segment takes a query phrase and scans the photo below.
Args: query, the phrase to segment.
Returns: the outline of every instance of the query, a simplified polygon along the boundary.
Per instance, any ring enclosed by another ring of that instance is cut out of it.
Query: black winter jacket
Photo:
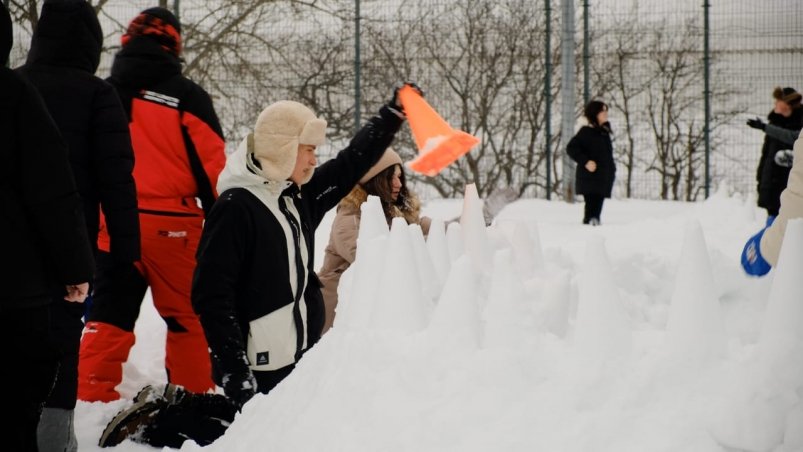
[[[403,119],[387,107],[383,107],[336,157],[320,165],[309,182],[300,188],[292,184],[282,191],[286,182],[270,182],[277,185],[270,202],[278,201],[282,214],[281,220],[252,192],[245,188],[230,188],[221,193],[206,221],[197,254],[197,265],[192,286],[192,303],[200,318],[210,348],[215,381],[229,394],[227,382],[242,380],[257,363],[250,362],[246,355],[251,322],[282,309],[292,309],[295,333],[268,331],[259,334],[288,336],[275,338],[295,351],[295,360],[319,339],[324,320],[324,309],[319,282],[314,271],[315,230],[325,214],[346,196],[390,144]],[[306,269],[302,264],[302,245],[295,233],[288,235],[281,224],[295,223],[296,214],[290,214],[291,203],[297,213],[306,248]],[[276,371],[253,370],[260,392],[268,392],[278,381],[271,375],[287,368]],[[306,287],[302,297],[295,297],[289,281],[292,276],[298,287]],[[222,181],[234,159],[243,158],[245,152],[238,150],[229,159]],[[294,247],[296,259],[289,259],[289,246]],[[272,356],[265,356],[265,363],[272,363]]]
[[[43,7],[41,16],[32,40],[26,64],[17,70],[31,81],[43,98],[68,147],[69,158],[81,198],[90,240],[96,251],[101,207],[111,240],[111,254],[117,261],[129,263],[140,259],[140,241],[135,182],[133,177],[134,159],[127,121],[119,98],[111,85],[94,75],[100,59],[103,37],[99,23],[91,6],[85,2],[47,2]]]
[[[53,297],[64,293],[64,285],[91,282],[94,266],[79,196],[67,157],[67,152],[56,128],[35,88],[17,74],[4,67],[0,68],[0,204],[0,254],[8,264],[0,274],[0,315],[9,310],[43,306],[50,303]]]
[[[583,126],[569,142],[567,146],[567,154],[577,163],[576,172],[576,194],[602,196],[610,198],[615,177],[616,169],[614,158],[612,142],[609,132],[599,127]],[[594,173],[590,172],[584,167],[589,160],[594,161],[598,167]]]
[[[780,207],[780,195],[786,187],[791,168],[780,166],[775,163],[775,155],[779,150],[792,149],[792,146],[774,137],[770,134],[766,134],[763,145],[756,176],[758,187],[758,206],[770,210],[778,211]],[[788,118],[772,112],[768,116],[768,124],[794,131],[799,131],[803,125],[803,108],[796,108]]]

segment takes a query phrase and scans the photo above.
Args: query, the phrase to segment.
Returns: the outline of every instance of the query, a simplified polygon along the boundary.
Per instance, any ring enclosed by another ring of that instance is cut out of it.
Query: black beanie
[[[180,24],[178,20],[172,12],[165,8],[159,7],[153,7],[145,10],[140,13],[145,14],[158,18],[174,27],[181,34],[181,28]]]

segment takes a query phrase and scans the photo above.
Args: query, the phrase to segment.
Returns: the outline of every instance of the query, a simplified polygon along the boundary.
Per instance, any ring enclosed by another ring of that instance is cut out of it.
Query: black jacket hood
[[[0,2],[0,67],[4,67],[7,65],[9,56],[13,41],[11,18],[6,8],[4,3]]]
[[[112,65],[110,78],[116,84],[129,87],[147,88],[175,76],[181,75],[181,60],[163,49],[158,42],[147,36],[135,36],[116,54]]]
[[[71,67],[87,71],[94,74],[99,64],[103,39],[102,29],[93,8],[84,0],[46,0],[43,6],[39,21],[32,37],[31,48],[28,54],[27,64],[34,64],[39,63],[56,66]]]

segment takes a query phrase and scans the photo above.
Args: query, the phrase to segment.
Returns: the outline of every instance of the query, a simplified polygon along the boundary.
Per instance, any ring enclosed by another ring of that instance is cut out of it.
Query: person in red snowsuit
[[[207,344],[198,318],[191,305],[190,294],[196,254],[205,212],[210,209],[217,195],[215,191],[218,176],[225,163],[225,145],[221,128],[209,95],[199,86],[181,74],[181,42],[179,21],[166,9],[157,7],[144,10],[131,22],[122,38],[122,49],[116,54],[108,81],[115,87],[127,112],[135,159],[134,176],[136,184],[141,232],[141,260],[133,264],[116,261],[109,251],[108,235],[102,223],[98,241],[99,251],[93,299],[80,348],[78,399],[88,401],[112,401],[121,397],[115,388],[122,381],[122,367],[135,341],[133,330],[146,290],[150,287],[155,307],[167,325],[166,354],[165,364],[168,381],[194,392],[204,392],[214,388]]]

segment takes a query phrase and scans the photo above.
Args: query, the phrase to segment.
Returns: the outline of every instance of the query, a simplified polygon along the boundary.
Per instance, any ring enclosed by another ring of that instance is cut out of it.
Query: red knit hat
[[[182,51],[181,47],[180,24],[176,17],[167,9],[159,7],[154,7],[145,10],[132,20],[122,38],[122,45],[125,46],[133,37],[142,36],[147,36],[157,41],[164,50],[178,57]]]

